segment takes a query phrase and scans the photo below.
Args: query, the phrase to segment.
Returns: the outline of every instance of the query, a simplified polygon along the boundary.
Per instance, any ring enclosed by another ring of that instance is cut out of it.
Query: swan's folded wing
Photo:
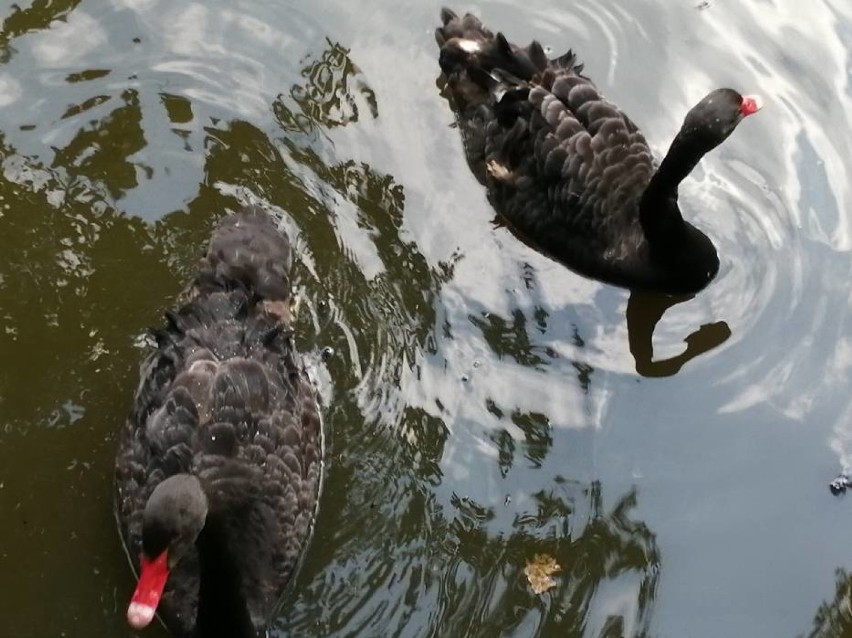
[[[263,426],[275,434],[275,448],[267,457],[266,469],[268,483],[275,486],[275,512],[280,530],[274,558],[281,585],[286,585],[296,570],[304,555],[313,527],[318,505],[322,471],[322,425],[316,390],[304,371],[300,370],[292,379],[293,383],[292,404],[286,409],[276,410]],[[283,591],[279,590],[275,593],[280,596]]]
[[[631,120],[601,95],[591,81],[580,73],[581,68],[570,53],[552,62],[547,70],[530,83],[523,109],[509,93],[504,98],[508,103],[502,110],[511,109],[509,119],[515,119],[511,129],[506,129],[506,118],[501,123],[503,130],[496,129],[488,153],[493,166],[505,166],[505,187],[518,189],[515,197],[504,191],[504,199],[517,199],[511,216],[521,216],[521,227],[543,233],[552,232],[602,240],[610,239],[609,227],[623,228],[636,218],[634,207],[654,171],[652,156],[643,135]]]

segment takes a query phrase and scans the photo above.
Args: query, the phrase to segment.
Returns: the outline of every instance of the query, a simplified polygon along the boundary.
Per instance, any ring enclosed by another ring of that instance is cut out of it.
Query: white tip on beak
[[[133,629],[140,630],[148,626],[153,619],[156,611],[154,607],[135,602],[131,602],[127,611],[127,620],[129,624]]]

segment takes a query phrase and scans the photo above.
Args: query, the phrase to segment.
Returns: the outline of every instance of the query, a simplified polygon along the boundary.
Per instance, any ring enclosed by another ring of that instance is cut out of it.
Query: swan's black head
[[[142,554],[140,558],[140,578],[127,612],[127,618],[130,625],[137,630],[147,626],[153,618],[164,588],[169,572],[192,546],[205,524],[208,508],[207,500],[198,477],[185,474],[178,474],[163,481],[155,487],[148,500],[143,515],[142,544]]]
[[[144,511],[142,537],[143,554],[151,560],[155,559],[165,551],[169,552],[169,565],[171,569],[192,545],[204,525],[207,513],[207,500],[198,478],[187,474],[178,474],[163,481],[156,486],[148,500]]]
[[[711,92],[688,112],[685,118],[678,137],[682,143],[691,145],[696,152],[703,154],[716,147],[730,135],[743,118],[756,112],[761,108],[761,99],[756,96],[743,96],[733,89],[723,88]]]

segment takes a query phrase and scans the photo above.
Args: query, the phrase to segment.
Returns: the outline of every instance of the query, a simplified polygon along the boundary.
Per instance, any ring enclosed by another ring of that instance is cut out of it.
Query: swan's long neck
[[[684,222],[677,204],[679,183],[693,170],[705,153],[688,142],[688,138],[682,130],[675,138],[667,154],[643,193],[640,203],[640,222],[651,246],[678,240],[683,230]]]
[[[224,527],[216,515],[211,512],[208,516],[204,527],[196,540],[200,566],[200,585],[197,623],[197,638],[205,638],[209,636],[227,636],[231,638],[256,638],[257,634],[252,623],[242,585],[238,559],[230,549]]]

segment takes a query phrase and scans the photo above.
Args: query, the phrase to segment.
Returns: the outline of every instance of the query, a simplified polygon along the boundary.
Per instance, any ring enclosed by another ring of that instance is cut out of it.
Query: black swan
[[[195,279],[185,292],[179,310],[166,312],[167,326],[154,332],[158,346],[143,363],[134,408],[123,430],[116,463],[116,514],[123,543],[140,578],[127,611],[127,620],[135,630],[147,626],[157,612],[174,636],[252,638],[262,635],[307,547],[317,506],[322,475],[323,435],[317,393],[295,350],[292,331],[289,242],[261,209],[249,208],[223,219],[213,235]]]
[[[663,162],[657,168],[646,140],[633,122],[599,93],[571,51],[550,61],[538,41],[522,49],[510,43],[501,33],[493,34],[472,14],[460,17],[446,7],[441,13],[443,25],[436,30],[441,65],[464,138],[468,160],[480,180],[486,183],[490,202],[520,235],[581,274],[622,286],[668,293],[694,293],[707,285],[718,272],[719,262],[714,245],[702,232],[683,220],[678,205],[678,186],[707,152],[725,140],[743,118],[761,108],[756,96],[743,96],[731,89],[715,89],[689,111]]]

